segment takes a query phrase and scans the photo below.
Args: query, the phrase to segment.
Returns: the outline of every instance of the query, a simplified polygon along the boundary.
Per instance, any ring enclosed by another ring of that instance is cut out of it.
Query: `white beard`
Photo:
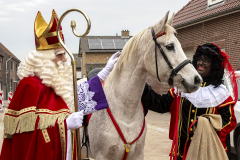
[[[18,73],[17,73],[20,79],[22,79],[25,77],[33,76],[35,75],[41,79],[43,84],[53,89],[55,93],[63,99],[67,105],[71,113],[74,112],[74,101],[73,90],[72,71],[71,66],[66,62],[58,61],[57,65],[52,61],[55,57],[55,53],[53,52],[56,50],[49,50],[47,51],[34,51],[30,52],[26,58],[21,62],[18,69]]]

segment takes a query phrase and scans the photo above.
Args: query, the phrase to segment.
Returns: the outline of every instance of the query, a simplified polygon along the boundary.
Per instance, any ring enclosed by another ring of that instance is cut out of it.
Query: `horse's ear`
[[[170,11],[168,11],[164,17],[157,23],[154,25],[155,34],[165,31],[168,18],[168,16]]]
[[[173,13],[172,17],[168,20],[167,24],[170,26],[172,26],[173,22],[174,14],[176,13]]]

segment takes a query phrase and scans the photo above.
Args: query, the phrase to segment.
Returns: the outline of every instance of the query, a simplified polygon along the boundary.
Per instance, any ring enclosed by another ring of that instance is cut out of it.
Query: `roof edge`
[[[200,18],[184,23],[177,25],[173,26],[176,30],[184,28],[197,24],[207,21],[217,18],[231,14],[238,12],[240,12],[240,4],[239,6],[226,10],[213,14]]]
[[[0,41],[0,47],[4,52],[5,50],[5,53],[13,58],[18,61],[21,62],[10,50],[9,51],[7,47],[6,49],[6,45],[5,47]]]

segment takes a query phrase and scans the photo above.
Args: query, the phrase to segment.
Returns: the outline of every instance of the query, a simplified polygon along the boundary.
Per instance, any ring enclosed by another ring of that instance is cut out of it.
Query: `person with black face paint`
[[[188,149],[196,129],[190,127],[195,120],[197,120],[197,117],[206,114],[217,114],[221,115],[222,121],[222,127],[221,131],[217,131],[218,136],[220,140],[230,159],[230,147],[229,143],[230,139],[229,133],[235,128],[236,124],[236,120],[233,108],[237,100],[238,95],[237,88],[236,79],[234,72],[231,65],[228,60],[228,55],[224,52],[216,45],[211,43],[208,43],[198,47],[193,57],[192,65],[193,65],[201,76],[203,80],[200,88],[196,92],[192,93],[181,93],[180,105],[176,106],[174,102],[176,99],[176,88],[170,89],[167,94],[160,95],[154,92],[148,84],[146,84],[143,93],[141,100],[144,108],[145,112],[149,109],[153,111],[161,113],[170,112],[171,114],[169,137],[172,140],[176,131],[178,135],[177,152],[177,160],[182,160],[183,156],[184,148]],[[233,88],[234,97],[232,98],[230,94],[226,88],[223,84],[223,80],[224,70],[226,70]],[[176,130],[174,129],[174,125],[176,121],[178,118],[178,129]],[[179,107],[179,116],[176,112],[178,106]],[[171,155],[174,156],[174,153]],[[195,125],[197,126],[197,122]]]

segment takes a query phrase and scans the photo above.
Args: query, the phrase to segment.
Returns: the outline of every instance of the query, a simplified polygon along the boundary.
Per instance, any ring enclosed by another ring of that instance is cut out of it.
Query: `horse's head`
[[[152,27],[151,26],[145,34],[145,43],[147,39],[147,44],[145,48],[144,59],[145,66],[147,71],[154,77],[163,81],[167,82],[172,81],[174,86],[175,86],[179,83],[178,87],[184,92],[190,93],[196,91],[199,87],[201,83],[202,79],[191,63],[187,63],[177,72],[177,77],[176,74],[173,74],[172,70],[178,68],[181,63],[185,61],[186,62],[187,58],[182,49],[180,44],[178,40],[175,36],[175,31],[172,26],[173,16],[168,20],[168,16],[169,12],[165,15],[165,17]],[[152,34],[157,35],[156,41],[160,46],[164,53],[160,52],[160,49],[156,45],[155,40],[154,42]],[[174,75],[172,79],[171,80],[171,75]],[[170,63],[167,63],[167,58]],[[163,54],[167,56],[164,58]],[[152,33],[152,29],[154,32],[156,33]],[[158,69],[158,75],[156,74]],[[172,69],[171,68],[172,65]]]

